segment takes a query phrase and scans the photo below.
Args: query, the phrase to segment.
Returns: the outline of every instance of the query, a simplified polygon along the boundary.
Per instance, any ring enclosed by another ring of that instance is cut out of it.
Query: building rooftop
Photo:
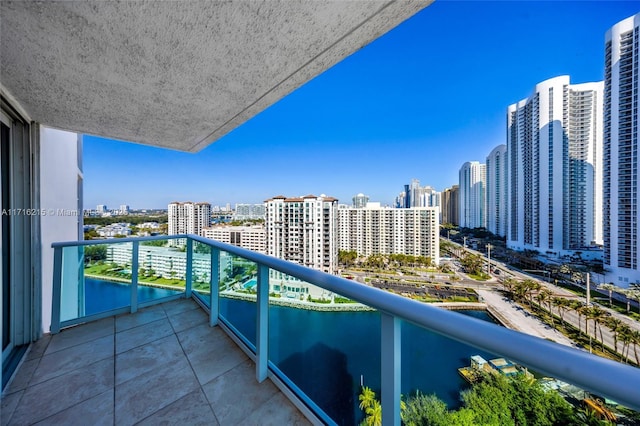
[[[50,424],[86,424],[99,425],[160,424],[259,425],[305,425],[310,423],[269,379],[259,384],[256,379],[254,362],[219,328],[208,326],[208,315],[191,299],[180,299],[141,310],[135,314],[126,314],[66,329],[55,335],[47,335],[33,345],[3,396],[0,417],[1,425],[21,425],[42,422]]]

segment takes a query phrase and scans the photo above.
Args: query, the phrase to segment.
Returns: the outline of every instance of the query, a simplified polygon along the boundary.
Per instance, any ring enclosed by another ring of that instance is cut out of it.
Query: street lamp
[[[492,248],[491,244],[487,244],[487,250],[488,266],[488,270],[489,276],[491,273],[491,265],[490,260],[491,248]]]

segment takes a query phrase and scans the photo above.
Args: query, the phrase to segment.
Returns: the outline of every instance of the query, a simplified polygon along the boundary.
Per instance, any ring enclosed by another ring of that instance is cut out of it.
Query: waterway
[[[380,399],[380,315],[376,312],[325,312],[269,305],[269,360],[338,424],[351,425],[359,423],[364,417],[358,406],[358,395],[361,383],[373,389]],[[469,358],[478,353],[487,360],[496,356],[404,322],[401,327],[402,349],[402,374],[401,392],[405,395],[412,395],[418,390],[425,394],[434,393],[451,408],[459,407],[459,391],[467,386],[457,372],[458,368],[469,365]],[[87,315],[128,305],[130,296],[128,285],[85,278],[85,302]],[[255,343],[256,304],[248,301],[220,298],[220,314],[251,342]],[[177,292],[170,290],[139,286],[139,301],[164,297]],[[459,315],[468,315],[486,321],[493,321],[484,311],[460,311]]]

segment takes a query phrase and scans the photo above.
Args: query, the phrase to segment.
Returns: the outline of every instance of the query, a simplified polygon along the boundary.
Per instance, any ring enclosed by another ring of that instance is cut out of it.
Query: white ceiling
[[[32,120],[51,127],[187,151],[197,151],[207,146],[306,82],[399,24],[429,4],[433,0],[371,1],[107,1],[4,1],[0,2],[0,82],[2,91],[18,102]]]

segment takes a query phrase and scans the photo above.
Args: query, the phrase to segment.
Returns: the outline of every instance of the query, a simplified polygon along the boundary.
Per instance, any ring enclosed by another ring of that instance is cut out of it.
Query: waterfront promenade
[[[507,327],[524,333],[553,341],[567,346],[578,347],[575,343],[558,331],[540,321],[540,320],[526,311],[517,304],[507,299],[501,294],[497,292],[489,290],[477,290],[478,294],[486,304],[488,311],[502,323]]]

